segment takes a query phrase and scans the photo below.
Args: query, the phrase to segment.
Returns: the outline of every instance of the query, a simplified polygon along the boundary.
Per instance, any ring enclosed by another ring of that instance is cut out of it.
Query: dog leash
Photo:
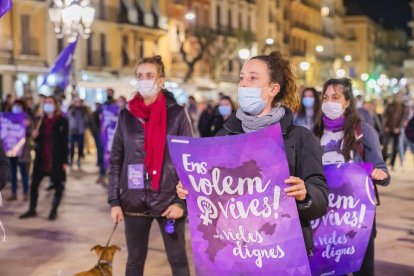
[[[109,238],[104,249],[103,250],[98,260],[97,266],[98,268],[100,267],[100,263],[104,254],[108,247],[114,233],[118,224],[118,222],[116,222],[111,233]]]

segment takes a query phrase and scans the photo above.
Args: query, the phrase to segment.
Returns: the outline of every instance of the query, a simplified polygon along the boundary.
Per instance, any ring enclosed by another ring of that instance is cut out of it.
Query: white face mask
[[[322,111],[326,117],[327,117],[332,120],[338,119],[339,118],[344,114],[344,110],[341,103],[333,102],[326,102],[322,104]]]
[[[158,85],[155,80],[139,80],[137,83],[138,92],[140,93],[142,97],[151,97],[156,95],[160,90],[159,86]]]

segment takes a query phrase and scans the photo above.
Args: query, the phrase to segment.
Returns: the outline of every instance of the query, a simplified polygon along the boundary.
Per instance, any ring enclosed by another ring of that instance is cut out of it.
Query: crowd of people
[[[105,183],[107,169],[104,165],[103,149],[101,137],[101,113],[103,106],[116,104],[121,108],[113,141],[109,165],[108,196],[112,217],[115,222],[125,221],[125,233],[128,250],[126,275],[142,275],[148,248],[148,237],[151,224],[155,218],[162,229],[173,219],[175,226],[174,236],[162,232],[168,259],[174,275],[189,275],[188,261],[185,249],[185,231],[186,197],[188,193],[181,185],[171,160],[166,143],[166,135],[206,137],[229,135],[253,132],[278,123],[282,126],[284,145],[298,145],[285,148],[291,176],[285,182],[290,185],[284,192],[295,199],[300,218],[306,248],[311,255],[313,244],[310,221],[322,217],[327,210],[328,191],[322,165],[350,162],[369,162],[375,165],[371,177],[376,185],[387,185],[391,182],[386,161],[391,169],[395,168],[397,155],[403,163],[407,148],[414,149],[414,145],[405,137],[405,129],[413,115],[413,110],[407,94],[400,92],[386,99],[381,103],[376,100],[366,101],[362,95],[354,96],[351,80],[344,78],[327,80],[320,92],[311,87],[305,88],[299,93],[289,62],[276,51],[271,54],[253,57],[243,65],[240,75],[237,103],[223,93],[219,95],[218,102],[209,101],[199,104],[192,95],[185,106],[178,105],[172,93],[163,88],[165,79],[164,65],[160,56],[145,58],[137,65],[137,92],[129,102],[122,96],[115,100],[113,89],[107,89],[107,102],[96,104],[94,113],[79,97],[74,97],[67,109],[57,97],[40,95],[38,105],[31,98],[15,99],[9,95],[1,108],[3,112],[27,113],[27,137],[23,153],[20,157],[9,156],[11,191],[8,200],[17,200],[17,170],[21,173],[24,201],[30,198],[29,209],[20,218],[35,217],[40,182],[46,176],[50,177],[49,190],[55,190],[49,220],[56,220],[58,207],[62,198],[67,168],[76,164],[79,170],[84,156],[85,134],[89,129],[95,141],[99,174],[98,183]],[[374,241],[376,232],[375,222],[361,269],[356,275],[374,275]],[[34,166],[31,170],[32,150],[35,150]],[[29,185],[29,171],[33,171],[31,185]],[[385,109],[382,113],[377,112],[380,105]]]

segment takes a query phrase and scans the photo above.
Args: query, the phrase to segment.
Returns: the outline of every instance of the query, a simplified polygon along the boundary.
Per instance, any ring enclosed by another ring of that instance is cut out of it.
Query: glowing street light
[[[241,49],[238,52],[239,57],[243,60],[245,60],[249,58],[250,54],[250,50],[245,48]]]
[[[345,77],[346,73],[344,69],[338,69],[336,72],[336,76],[339,78],[341,78]]]
[[[348,62],[352,61],[352,56],[350,55],[345,55],[344,58],[345,61]]]
[[[369,74],[365,73],[362,73],[361,76],[360,75],[362,81],[367,81],[369,78]]]
[[[185,17],[186,20],[194,20],[196,18],[196,14],[194,12],[190,11],[186,13],[184,17]]]
[[[309,70],[310,66],[310,63],[306,61],[304,61],[299,64],[300,68],[302,71],[306,71]]]
[[[274,39],[272,38],[267,38],[265,41],[266,45],[273,45],[274,43]]]
[[[318,53],[320,53],[324,51],[324,47],[321,45],[317,45],[315,49]]]
[[[369,79],[371,80],[368,80],[367,84],[369,88],[374,89],[377,85],[375,80],[373,79]]]

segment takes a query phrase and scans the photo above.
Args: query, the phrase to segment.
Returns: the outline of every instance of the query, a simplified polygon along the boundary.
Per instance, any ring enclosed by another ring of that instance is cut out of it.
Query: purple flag
[[[342,275],[360,270],[371,233],[375,212],[375,201],[374,188],[370,175],[373,168],[372,164],[364,163],[346,163],[344,164],[324,166],[324,169],[329,189],[329,206],[327,214],[323,217],[312,222],[312,226],[314,234],[314,245],[313,256],[310,260],[312,275]]]
[[[101,130],[101,139],[104,150],[104,164],[105,168],[109,168],[109,159],[113,141],[114,136],[116,129],[116,125],[118,120],[119,108],[115,103],[111,105],[102,105]]]
[[[42,86],[46,84],[50,86],[56,86],[64,89],[68,86],[69,82],[70,75],[73,62],[73,58],[77,43],[77,39],[76,41],[69,43],[66,48],[62,50],[62,51],[57,58],[48,73],[47,73],[43,82],[41,85]]]
[[[280,124],[256,132],[242,135],[199,139],[195,138],[168,136],[169,150],[178,175],[184,186],[189,192],[187,199],[192,246],[196,276],[207,275],[310,275],[309,265],[295,200],[284,193],[284,180],[289,178],[289,171]]]
[[[26,126],[25,122],[26,118],[26,113],[21,113],[17,114],[11,113],[0,113],[0,137],[3,141],[3,146],[7,156],[12,157],[17,157],[21,156],[22,152],[26,139]]]
[[[0,0],[0,18],[10,10],[11,10],[12,6],[12,1],[10,0]]]

